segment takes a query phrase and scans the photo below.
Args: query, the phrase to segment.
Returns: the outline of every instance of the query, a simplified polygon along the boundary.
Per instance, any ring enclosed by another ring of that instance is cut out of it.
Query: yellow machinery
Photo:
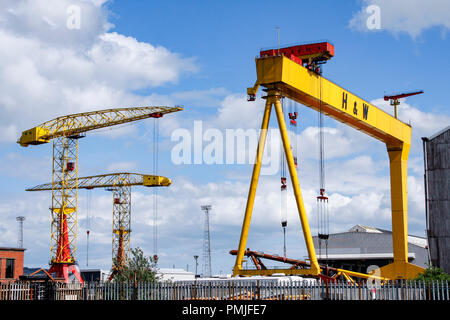
[[[78,189],[84,189],[105,188],[113,192],[113,216],[112,239],[112,271],[110,279],[118,272],[120,272],[123,265],[127,260],[130,247],[131,219],[131,186],[137,186],[154,187],[171,186],[171,180],[165,177],[152,175],[146,175],[134,173],[114,173],[78,178]],[[58,182],[43,184],[25,190],[28,191],[41,191],[52,190],[55,188],[62,188],[64,184],[60,181],[56,181]],[[74,187],[77,182],[75,178],[67,181],[67,184]]]
[[[331,117],[373,137],[386,145],[390,161],[390,171],[393,249],[394,262],[374,271],[384,279],[413,278],[424,269],[408,262],[407,223],[407,162],[411,140],[411,127],[343,88],[321,76],[317,70],[305,67],[295,59],[291,59],[275,52],[272,56],[262,56],[256,59],[257,80],[253,87],[247,89],[250,101],[254,100],[259,87],[263,86],[267,94],[263,97],[266,101],[257,151],[240,238],[233,274],[238,275],[270,274],[275,273],[320,275],[321,270],[316,255],[304,205],[287,131],[280,99],[286,97]],[[292,183],[298,211],[308,252],[310,265],[310,269],[289,270],[244,270],[242,266],[258,180],[272,105],[275,110]]]
[[[53,140],[52,194],[51,217],[51,273],[56,272],[57,277],[63,277],[67,283],[70,271],[82,282],[81,278],[75,266],[77,226],[78,155],[78,139],[84,137],[84,132],[149,118],[159,118],[166,114],[183,110],[181,107],[152,106],[148,107],[116,108],[76,114],[59,117],[23,132],[18,142],[22,146],[35,145],[47,143]],[[76,182],[72,184],[68,183],[69,179]],[[56,187],[55,183],[61,184]]]

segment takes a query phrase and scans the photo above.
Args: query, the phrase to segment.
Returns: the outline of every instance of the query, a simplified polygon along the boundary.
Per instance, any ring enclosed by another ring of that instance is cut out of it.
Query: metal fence
[[[297,281],[281,283],[276,281],[255,281],[249,280],[229,281],[205,281],[142,283],[76,283],[72,284],[56,283],[20,283],[0,284],[0,300],[450,300],[448,282],[440,281],[429,282],[409,281],[398,281],[381,284],[371,283],[353,284],[345,282],[330,283],[322,282],[309,282]]]

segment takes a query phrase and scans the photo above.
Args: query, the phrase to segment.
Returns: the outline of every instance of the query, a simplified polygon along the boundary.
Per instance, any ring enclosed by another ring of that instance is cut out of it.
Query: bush
[[[158,281],[157,272],[157,258],[148,257],[144,256],[143,250],[138,247],[134,249],[131,249],[131,253],[129,258],[120,271],[115,275],[114,280],[116,282],[148,282],[146,283]]]
[[[450,275],[444,272],[445,271],[441,268],[435,267],[428,265],[427,269],[422,273],[419,274],[414,280],[429,282],[434,281],[450,281]]]

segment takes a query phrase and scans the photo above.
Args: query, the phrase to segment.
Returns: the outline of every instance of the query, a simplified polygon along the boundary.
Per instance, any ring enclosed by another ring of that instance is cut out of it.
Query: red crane
[[[395,107],[394,108],[395,114],[395,118],[397,118],[397,106],[400,104],[399,99],[414,95],[421,94],[425,92],[422,90],[419,91],[406,93],[396,94],[398,95],[386,96],[385,94],[384,99],[385,101],[389,101],[390,99],[390,104]]]

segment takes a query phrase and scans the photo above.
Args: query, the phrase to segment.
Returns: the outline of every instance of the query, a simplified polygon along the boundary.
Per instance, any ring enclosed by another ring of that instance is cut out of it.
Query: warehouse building
[[[326,264],[332,267],[365,273],[374,269],[374,266],[381,267],[393,262],[393,252],[392,233],[391,231],[360,225],[356,225],[346,232],[329,234],[328,245],[322,240],[319,247],[318,237],[314,235],[313,240],[317,255],[320,264]],[[408,261],[423,268],[427,268],[428,258],[428,244],[426,238],[408,235]]]
[[[445,272],[450,273],[450,221],[449,217],[450,213],[450,204],[449,206],[450,193],[450,126],[428,138],[422,138],[423,142],[425,175],[424,175],[427,234],[430,250],[429,249],[431,265],[442,268]]]

